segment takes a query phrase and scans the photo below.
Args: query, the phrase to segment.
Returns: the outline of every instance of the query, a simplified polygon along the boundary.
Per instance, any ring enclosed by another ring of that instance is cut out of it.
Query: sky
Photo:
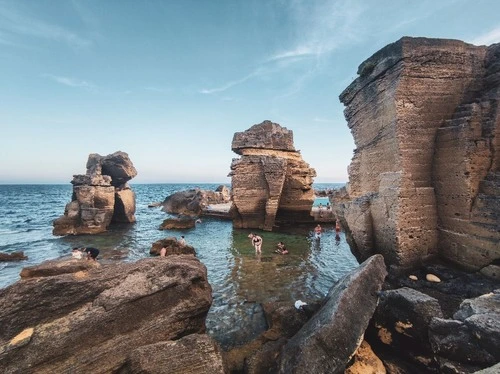
[[[85,174],[88,154],[108,155],[116,151],[127,152],[139,174],[130,183],[230,183],[229,173],[232,159],[240,157],[231,151],[232,136],[268,119],[293,131],[295,148],[317,173],[316,183],[347,182],[347,169],[355,147],[338,96],[355,79],[359,64],[386,45],[406,36],[460,39],[479,46],[500,42],[500,0],[215,0],[133,0],[0,0],[0,184],[25,183],[69,183],[74,174]]]

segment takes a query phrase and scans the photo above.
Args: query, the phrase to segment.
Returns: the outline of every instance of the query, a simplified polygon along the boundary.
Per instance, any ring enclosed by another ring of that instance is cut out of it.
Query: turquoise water
[[[272,301],[283,301],[293,303],[296,299],[309,300],[324,296],[338,279],[357,265],[341,232],[340,241],[336,240],[333,226],[324,226],[325,232],[320,241],[312,240],[312,227],[297,227],[287,232],[258,232],[264,239],[262,255],[256,255],[248,237],[250,230],[233,229],[231,222],[207,217],[193,229],[162,231],[157,228],[168,215],[159,208],[148,208],[149,203],[162,201],[174,192],[191,188],[215,189],[219,184],[145,184],[131,185],[136,194],[136,223],[115,226],[107,232],[99,235],[58,237],[52,235],[52,221],[64,213],[64,207],[71,200],[72,185],[0,185],[0,252],[24,251],[29,259],[22,262],[0,262],[0,287],[5,287],[18,280],[21,268],[47,260],[70,255],[71,248],[78,246],[95,246],[101,250],[101,261],[110,261],[115,258],[125,261],[132,261],[149,256],[149,251],[153,242],[166,237],[185,235],[187,243],[195,247],[198,257],[207,267],[209,281],[212,287],[214,300],[207,319],[207,331],[225,347],[239,344],[257,335],[266,327],[260,303]],[[273,252],[278,241],[284,241],[290,251],[289,255],[278,255]],[[315,188],[331,188],[339,185],[319,184]]]

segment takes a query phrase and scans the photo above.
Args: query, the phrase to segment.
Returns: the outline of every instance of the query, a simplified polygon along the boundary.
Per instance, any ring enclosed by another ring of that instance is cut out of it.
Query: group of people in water
[[[255,252],[258,254],[262,253],[262,247],[263,241],[262,237],[254,233],[250,233],[248,236],[251,240],[252,245],[255,249]],[[281,240],[276,247],[275,252],[279,254],[288,254],[289,252],[284,243]],[[323,232],[323,229],[319,223],[313,230],[314,240],[320,240]],[[340,234],[341,228],[339,219],[337,217],[335,224],[335,231],[336,235],[335,238],[337,241],[340,240]]]

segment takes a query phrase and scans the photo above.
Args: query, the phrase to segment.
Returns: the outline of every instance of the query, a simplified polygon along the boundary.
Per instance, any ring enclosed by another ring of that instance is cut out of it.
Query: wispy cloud
[[[500,42],[500,26],[497,27],[484,34],[478,36],[471,40],[471,43],[477,45],[488,45]]]
[[[213,88],[207,89],[202,89],[198,92],[200,93],[205,94],[211,94],[225,91],[229,89],[230,88],[243,83],[251,79],[260,75],[261,75],[263,70],[259,68],[251,73],[240,79],[230,81],[221,86]]]
[[[94,91],[98,88],[95,84],[88,82],[84,80],[81,80],[69,77],[52,75],[50,74],[44,74],[43,77],[48,78],[60,84],[71,87],[77,88],[81,88]]]
[[[10,36],[7,40],[12,42],[17,37],[22,36],[54,41],[58,42],[62,42],[74,48],[85,48],[90,46],[92,42],[63,27],[45,22],[39,19],[30,16],[19,10],[9,6],[5,3],[0,3],[0,30],[2,30],[5,36]]]

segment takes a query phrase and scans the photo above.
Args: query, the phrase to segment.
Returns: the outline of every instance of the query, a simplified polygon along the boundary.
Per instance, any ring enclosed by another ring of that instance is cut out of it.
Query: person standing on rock
[[[263,241],[263,239],[259,236],[253,233],[249,233],[249,238],[251,238],[252,245],[254,246],[256,253],[261,253],[261,249]]]

